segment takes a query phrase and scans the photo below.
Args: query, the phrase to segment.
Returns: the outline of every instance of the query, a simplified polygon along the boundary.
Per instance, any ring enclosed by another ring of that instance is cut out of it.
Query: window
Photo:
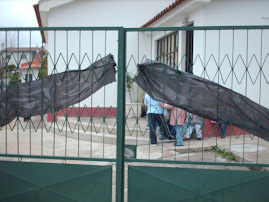
[[[157,41],[157,61],[167,64],[175,68],[177,67],[178,63],[178,32],[175,32]]]

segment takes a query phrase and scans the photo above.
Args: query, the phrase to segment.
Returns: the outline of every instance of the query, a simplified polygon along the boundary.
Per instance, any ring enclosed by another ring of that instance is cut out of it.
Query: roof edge
[[[35,12],[39,27],[42,27],[42,22],[39,10],[39,4],[35,4],[33,5]],[[46,43],[46,40],[44,35],[44,31],[40,31],[41,33],[43,43]]]
[[[165,15],[172,10],[185,1],[186,0],[176,0],[175,2],[170,5],[160,12],[147,22],[143,25],[141,26],[142,28],[147,27],[155,22]]]

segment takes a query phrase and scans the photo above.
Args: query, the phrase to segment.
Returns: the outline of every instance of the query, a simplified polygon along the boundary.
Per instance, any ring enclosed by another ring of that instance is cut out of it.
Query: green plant
[[[19,78],[17,74],[16,74],[12,76],[11,75],[9,82],[8,88],[18,84],[19,82]]]
[[[126,74],[126,86],[129,93],[131,103],[132,101],[133,103],[132,91],[131,93],[133,84],[133,79],[130,73],[128,71]]]
[[[10,71],[10,72],[14,70],[15,68],[16,70],[16,65],[12,64],[8,65],[8,71]]]
[[[39,79],[46,76],[47,74],[45,70],[44,69],[40,69],[38,73],[38,77]]]
[[[132,88],[133,83],[133,79],[130,74],[131,73],[127,72],[126,77],[126,85],[127,83],[126,87],[129,89]]]
[[[38,76],[39,79],[46,76],[47,74],[48,76],[48,64],[46,55],[46,51],[44,50],[42,53],[42,59],[41,63],[42,67],[39,71]]]
[[[204,151],[211,152],[216,152],[225,157],[228,159],[230,159],[232,161],[236,161],[236,159],[234,155],[228,152],[224,152],[226,151],[220,149],[216,146],[213,146],[211,150],[207,149]]]

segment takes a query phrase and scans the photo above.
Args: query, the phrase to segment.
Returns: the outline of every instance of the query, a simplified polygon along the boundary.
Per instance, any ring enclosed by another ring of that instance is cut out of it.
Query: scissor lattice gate
[[[70,201],[74,200],[83,201],[162,201],[166,200],[221,201],[256,200],[267,201],[268,172],[261,172],[267,170],[269,144],[264,135],[260,137],[260,126],[267,120],[255,115],[254,134],[246,132],[250,114],[242,116],[244,124],[238,126],[230,119],[224,120],[220,117],[213,122],[207,117],[201,117],[201,129],[192,132],[189,140],[185,140],[183,147],[174,146],[174,140],[166,142],[165,131],[170,136],[173,129],[156,125],[157,147],[151,145],[149,128],[153,129],[152,120],[146,121],[143,101],[143,89],[150,94],[153,89],[148,80],[154,78],[154,69],[149,69],[148,75],[144,76],[146,86],[140,88],[133,80],[138,74],[139,65],[149,60],[158,61],[180,71],[189,73],[231,90],[232,95],[237,92],[255,103],[268,109],[269,98],[267,94],[268,90],[269,61],[268,56],[269,26],[246,26],[244,27],[180,27],[158,28],[87,27],[31,28],[0,28],[0,40],[6,45],[1,52],[1,92],[0,103],[2,120],[8,120],[11,113],[15,114],[14,119],[0,128],[0,151],[2,160],[0,164],[1,184],[0,199],[4,201],[26,200],[31,201]],[[22,113],[18,107],[22,100],[33,104],[33,98],[30,86],[34,84],[40,85],[40,114],[22,118]],[[116,82],[109,81],[106,61],[100,65],[105,69],[99,74],[93,71],[99,61],[111,53],[117,66]],[[164,102],[169,93],[168,89],[172,82],[163,82],[170,78],[163,65],[162,84],[154,81]],[[84,88],[81,82],[89,82],[88,88],[92,89],[96,82],[103,82],[102,87],[86,99],[81,99]],[[77,82],[78,89],[68,87],[60,92],[61,82],[67,78],[67,86],[72,82]],[[63,103],[72,95],[80,101],[61,106],[61,94]],[[228,114],[234,102],[227,100],[227,110],[219,114]],[[201,99],[193,100],[194,104],[211,98],[201,95]],[[78,77],[68,80],[69,72],[75,72]],[[202,140],[196,140],[196,135],[199,131],[203,135]],[[13,41],[16,47],[10,47],[9,41],[12,34]],[[46,102],[47,91],[51,93],[50,102]],[[7,100],[11,97],[17,99],[13,104]],[[27,44],[29,48],[21,47],[22,41]],[[91,73],[87,74],[83,70],[88,67]],[[190,125],[186,125],[183,130],[185,134]],[[192,92],[192,87],[184,88]],[[24,89],[26,96],[19,89]],[[265,110],[259,114],[267,114]]]

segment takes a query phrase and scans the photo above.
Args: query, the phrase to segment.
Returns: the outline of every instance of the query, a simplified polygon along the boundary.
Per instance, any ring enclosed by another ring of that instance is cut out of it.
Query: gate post
[[[120,202],[124,201],[124,156],[125,134],[125,88],[126,66],[126,33],[123,27],[119,29],[118,40],[118,79],[117,94],[118,92],[117,99],[117,148],[116,153],[117,151],[116,158],[116,202]]]

